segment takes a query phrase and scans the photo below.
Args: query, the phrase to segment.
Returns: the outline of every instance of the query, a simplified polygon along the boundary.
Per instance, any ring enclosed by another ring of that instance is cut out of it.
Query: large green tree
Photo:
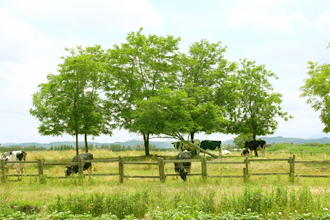
[[[196,133],[203,132],[207,134],[215,132],[225,132],[225,128],[228,123],[226,119],[226,108],[232,97],[232,91],[228,89],[230,78],[229,73],[236,67],[224,58],[224,54],[227,48],[221,46],[221,42],[211,43],[203,38],[200,42],[196,42],[191,45],[187,54],[183,53],[180,54],[180,73],[178,80],[179,89],[183,89],[187,92],[188,96],[194,98],[196,107],[201,106],[217,106],[218,111],[214,118],[204,114],[204,109],[198,108],[191,112],[191,119],[196,126],[192,126],[189,132],[190,139],[193,140]]]
[[[150,35],[146,36],[142,33],[142,28],[137,32],[130,32],[127,37],[127,42],[120,45],[115,45],[113,49],[108,50],[108,73],[109,73],[106,88],[109,105],[116,110],[116,117],[119,127],[126,129],[130,132],[141,134],[143,136],[146,155],[149,155],[149,139],[152,134],[149,130],[139,129],[139,126],[135,126],[136,121],[133,115],[134,110],[138,108],[138,102],[142,100],[147,100],[154,96],[157,96],[160,89],[165,86],[170,86],[176,79],[175,75],[177,66],[178,52],[178,44],[181,38],[175,38],[172,36],[162,36]]]
[[[158,96],[154,96],[147,100],[142,100],[138,101],[137,109],[133,111],[134,122],[131,128],[141,131],[152,134],[160,138],[170,138],[185,141],[184,135],[190,134],[191,129],[196,127],[201,130],[208,126],[208,121],[217,120],[219,110],[217,106],[213,105],[203,105],[197,106],[196,101],[193,97],[189,97],[186,91],[182,90],[176,91],[168,88],[160,90],[160,94]],[[194,112],[199,112],[204,114],[203,118],[207,121],[198,124],[193,120]],[[200,148],[198,149],[215,157],[218,157]],[[186,143],[196,148],[196,146],[186,141]]]
[[[248,61],[246,58],[240,61],[240,67],[237,71],[237,81],[239,85],[237,93],[237,108],[233,111],[230,112],[231,118],[233,122],[229,132],[231,133],[251,135],[255,141],[257,136],[271,134],[273,134],[277,128],[278,123],[276,120],[277,116],[285,120],[292,118],[287,112],[283,111],[280,105],[282,102],[280,93],[273,92],[273,86],[268,80],[268,78],[273,77],[277,79],[277,77],[273,72],[266,70],[265,65],[256,65],[256,61]]]
[[[317,62],[313,62],[309,61],[309,63],[307,75],[310,77],[304,80],[305,84],[300,88],[301,92],[302,90],[301,97],[307,97],[307,104],[310,104],[312,108],[316,111],[320,111],[320,118],[322,122],[325,126],[322,132],[329,133],[330,131],[330,64],[323,64],[321,65]],[[330,50],[330,43],[328,47]]]
[[[30,110],[30,114],[36,117],[40,122],[38,129],[40,134],[45,135],[59,136],[65,134],[76,136],[76,151],[79,155],[78,137],[81,133],[85,135],[86,152],[88,152],[87,135],[97,136],[101,134],[111,134],[112,127],[110,123],[109,113],[105,114],[104,106],[100,94],[102,91],[100,81],[103,68],[102,56],[103,52],[99,46],[85,48],[79,47],[72,49],[65,49],[71,54],[66,57],[62,57],[63,63],[59,64],[58,74],[49,74],[47,77],[48,82],[39,85],[39,91],[33,94],[33,106]]]

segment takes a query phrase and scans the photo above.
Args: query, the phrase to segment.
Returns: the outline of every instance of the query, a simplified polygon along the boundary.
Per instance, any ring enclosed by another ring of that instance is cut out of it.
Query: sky
[[[263,65],[278,76],[277,80],[271,80],[275,91],[283,95],[282,109],[295,117],[288,122],[278,118],[278,128],[274,134],[267,136],[277,136],[303,138],[311,138],[330,137],[330,134],[321,133],[324,127],[319,118],[319,112],[315,112],[306,102],[306,98],[300,98],[301,91],[299,90],[307,76],[308,61],[323,63],[330,63],[330,50],[326,48],[330,42],[330,1],[326,0],[233,0],[229,1],[219,0],[168,0],[164,1],[154,0],[58,0],[54,1],[32,0],[0,0],[0,143],[25,143],[30,142],[47,143],[59,141],[75,141],[74,137],[66,135],[56,137],[39,135],[37,128],[40,122],[28,113],[32,105],[32,94],[38,91],[38,84],[47,82],[47,73],[57,74],[57,65],[63,61],[59,58],[68,55],[64,48],[99,45],[104,49],[112,48],[116,44],[124,43],[129,32],[138,31],[140,27],[144,28],[142,33],[146,35],[153,34],[160,36],[172,35],[181,38],[180,47],[182,52],[188,52],[189,46],[195,42],[205,39],[212,43],[220,41],[222,46],[226,46],[225,59],[237,62],[244,58],[253,61],[258,65]],[[115,130],[112,136],[99,136],[89,140],[105,143],[121,142],[131,140],[143,140],[140,135],[122,130]],[[197,134],[196,139],[228,140],[236,136],[217,133],[211,135]]]

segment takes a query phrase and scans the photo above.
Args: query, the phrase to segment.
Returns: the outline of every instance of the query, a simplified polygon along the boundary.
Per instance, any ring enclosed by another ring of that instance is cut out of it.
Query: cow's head
[[[250,153],[248,149],[244,149],[243,147],[243,152],[242,150],[241,156],[248,156]]]
[[[26,155],[28,154],[24,151],[20,151],[22,152],[18,152],[16,155],[16,156],[19,161],[26,160]]]
[[[188,173],[185,169],[180,169],[179,172],[180,177],[185,181],[186,181],[186,177]]]
[[[72,175],[73,173],[73,167],[67,166],[66,165],[65,169],[64,173],[65,171],[65,176],[67,177]]]

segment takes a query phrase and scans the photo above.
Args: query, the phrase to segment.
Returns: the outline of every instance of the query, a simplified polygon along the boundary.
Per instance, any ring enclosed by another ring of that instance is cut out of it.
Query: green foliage
[[[280,93],[274,93],[272,85],[268,80],[268,78],[273,77],[277,78],[273,72],[266,70],[264,65],[257,66],[255,62],[249,61],[244,58],[241,62],[241,69],[238,70],[237,78],[239,86],[238,91],[237,107],[235,111],[230,112],[233,123],[231,130],[232,133],[241,134],[251,134],[254,140],[255,140],[257,136],[273,134],[277,128],[278,123],[275,119],[276,115],[286,120],[293,117],[286,112],[282,111],[280,105],[282,102]]]
[[[175,72],[178,63],[177,58],[179,38],[175,38],[171,36],[166,37],[153,35],[145,36],[142,32],[142,28],[137,32],[130,32],[126,38],[127,42],[120,45],[114,45],[113,49],[108,50],[108,64],[109,68],[105,88],[106,94],[108,98],[106,103],[116,112],[115,117],[119,126],[133,132],[143,135],[146,149],[146,154],[149,155],[149,137],[152,131],[145,126],[137,124],[135,111],[139,106],[138,102],[142,100],[148,100],[152,97],[157,96],[160,90],[165,86],[171,86],[176,79]],[[154,120],[154,125],[158,122]]]
[[[323,64],[321,65],[317,62],[313,62],[309,61],[309,63],[307,75],[310,77],[304,80],[305,84],[300,88],[301,92],[302,90],[301,97],[307,97],[306,103],[311,105],[312,108],[316,111],[320,111],[320,118],[322,122],[325,126],[322,132],[328,133],[330,130],[330,98],[329,94],[330,90],[330,64]]]
[[[60,196],[56,197],[56,202],[48,206],[48,212],[54,212],[56,211],[61,212],[65,212],[69,211],[73,214],[81,214],[88,213],[94,216],[99,216],[106,213],[112,213],[118,217],[118,218],[123,219],[127,215],[133,215],[137,217],[143,217],[148,210],[148,200],[149,198],[147,190],[143,192],[127,193],[118,193],[111,195],[97,194],[99,193],[88,195],[74,195],[70,194],[68,198],[64,198]]]
[[[276,143],[278,144],[274,144],[267,146],[266,150],[269,151],[283,151],[295,153],[306,152],[310,153],[311,152],[317,153],[318,152],[328,152],[330,151],[329,148],[330,144],[314,143],[297,144],[281,143]]]
[[[112,125],[110,124],[111,120],[111,111],[104,109],[103,101],[100,96],[101,90],[101,75],[104,71],[103,63],[103,51],[100,46],[96,46],[84,48],[80,47],[73,49],[65,48],[71,55],[63,58],[63,63],[59,65],[58,74],[49,74],[47,77],[48,82],[39,85],[39,90],[33,96],[33,106],[30,110],[30,114],[36,117],[41,122],[38,128],[39,134],[46,135],[59,136],[65,133],[71,135],[76,135],[76,140],[79,134],[98,136],[101,134],[111,134]],[[77,140],[76,147],[78,154],[78,140]]]
[[[204,39],[199,42],[193,43],[189,48],[188,54],[180,53],[180,70],[177,78],[178,90],[184,90],[188,96],[194,99],[193,105],[196,107],[199,106],[203,108],[192,110],[187,109],[191,115],[191,120],[195,123],[189,129],[190,139],[193,140],[195,133],[203,132],[210,133],[224,131],[227,121],[223,119],[226,114],[226,110],[225,106],[233,99],[232,92],[227,88],[230,80],[229,72],[235,70],[235,65],[230,64],[224,57],[224,55],[226,48],[221,46],[221,42],[211,43]],[[209,108],[212,113],[214,110],[218,113],[205,114],[205,109]]]
[[[251,185],[246,185],[241,191],[217,194],[217,191],[209,191],[201,192],[185,186],[185,190],[180,190],[175,194],[165,196],[164,191],[160,188],[156,190],[144,190],[138,189],[134,192],[126,192],[83,194],[84,193],[71,194],[67,197],[57,196],[52,203],[48,205],[46,212],[41,213],[33,212],[27,213],[24,208],[32,204],[18,201],[16,204],[8,205],[5,200],[1,200],[0,207],[0,218],[27,219],[135,219],[139,219],[143,218],[152,219],[330,219],[330,214],[328,210],[330,201],[330,195],[325,195],[321,198],[316,194],[312,194],[310,188],[306,186],[299,188],[283,186],[273,186],[270,190],[263,187],[255,187]],[[16,210],[23,210],[19,212]]]

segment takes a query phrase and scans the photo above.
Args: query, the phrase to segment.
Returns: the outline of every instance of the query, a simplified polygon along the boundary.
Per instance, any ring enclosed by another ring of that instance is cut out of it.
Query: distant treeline
[[[43,147],[38,147],[34,145],[29,145],[31,146],[23,146],[25,147],[19,146],[0,146],[0,152],[15,151],[21,150],[28,151],[61,151],[74,150],[75,148],[71,145],[50,146],[49,148]],[[88,147],[89,150],[100,149],[105,149],[113,151],[129,151],[134,150],[139,151],[143,151],[145,150],[143,145],[127,146],[123,146],[119,144],[113,144],[107,145],[109,144],[103,144],[100,146],[91,144]],[[170,150],[168,149],[162,149],[156,148],[156,145],[150,143],[149,148],[151,151],[155,151]],[[79,149],[83,151],[85,150],[85,146],[81,145],[80,147],[79,145]]]

